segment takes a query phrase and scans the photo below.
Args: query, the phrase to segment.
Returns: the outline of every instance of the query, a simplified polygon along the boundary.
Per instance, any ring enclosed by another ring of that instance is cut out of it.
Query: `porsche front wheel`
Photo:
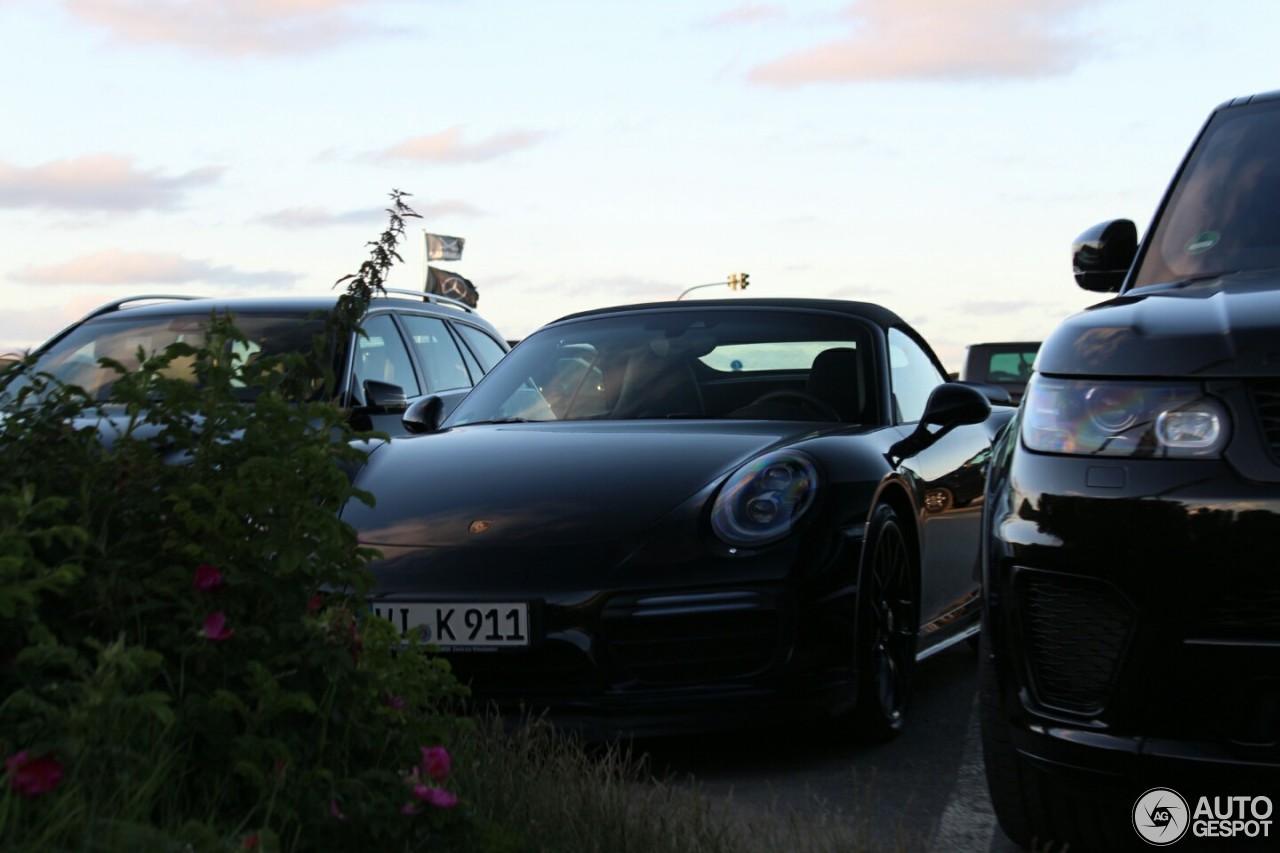
[[[882,503],[872,514],[864,547],[857,599],[857,623],[855,652],[857,693],[854,715],[857,733],[867,739],[886,740],[897,735],[902,729],[910,685],[915,666],[919,614],[915,559],[897,512],[890,506]]]

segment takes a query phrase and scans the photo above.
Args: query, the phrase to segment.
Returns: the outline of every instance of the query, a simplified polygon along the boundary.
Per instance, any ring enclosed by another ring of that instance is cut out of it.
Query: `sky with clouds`
[[[421,290],[426,267],[422,231],[466,238],[463,259],[441,264],[476,283],[480,311],[512,339],[572,310],[676,297],[688,288],[749,272],[748,296],[836,297],[881,302],[921,329],[953,370],[971,341],[1042,338],[1061,318],[1098,300],[1074,286],[1069,242],[1092,223],[1125,215],[1144,228],[1174,168],[1211,108],[1229,98],[1280,88],[1275,52],[1280,10],[1274,0],[653,0],[60,0],[0,0],[0,58],[6,126],[0,138],[0,352],[32,347],[105,300],[141,293],[322,293],[361,264],[384,225],[391,191],[405,191],[414,211],[390,286]],[[727,288],[702,288],[688,298],[731,295]]]

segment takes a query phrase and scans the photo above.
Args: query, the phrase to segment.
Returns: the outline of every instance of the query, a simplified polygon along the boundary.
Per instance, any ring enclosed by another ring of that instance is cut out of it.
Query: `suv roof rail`
[[[165,300],[174,300],[183,301],[199,299],[204,297],[187,294],[182,295],[168,294],[146,294],[126,297],[112,301],[98,307],[85,316],[81,321],[86,320],[119,310],[129,304],[142,301]]]
[[[406,296],[428,302],[457,307],[469,313],[475,313],[475,309],[464,301],[429,292],[394,288],[383,288],[379,291],[375,291],[375,296]]]

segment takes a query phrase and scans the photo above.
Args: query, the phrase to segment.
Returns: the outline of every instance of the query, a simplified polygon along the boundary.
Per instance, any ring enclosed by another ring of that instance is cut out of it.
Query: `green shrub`
[[[98,430],[98,407],[77,388],[36,380],[12,399],[0,389],[0,467],[0,753],[5,759],[0,809],[0,847],[4,849],[389,850],[462,846],[472,829],[467,802],[455,803],[444,755],[463,724],[452,705],[463,693],[444,662],[420,648],[397,649],[388,624],[368,617],[369,553],[335,514],[348,499],[361,499],[346,473],[361,460],[360,440],[322,389],[332,384],[331,342],[345,339],[390,266],[408,209],[395,191],[390,226],[354,277],[313,352],[243,362],[231,318],[215,318],[203,347],[175,344],[162,353],[141,353],[140,369],[120,372],[107,406],[126,415],[117,434]],[[164,368],[173,358],[195,358],[197,384],[165,378]],[[243,402],[245,386],[259,390],[254,401]]]

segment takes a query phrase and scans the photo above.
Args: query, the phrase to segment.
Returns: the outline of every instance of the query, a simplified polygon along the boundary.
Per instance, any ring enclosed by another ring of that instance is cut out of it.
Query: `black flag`
[[[478,291],[471,281],[453,272],[428,266],[428,272],[425,290],[429,293],[437,294],[461,301],[474,308],[478,302]]]
[[[442,235],[429,234],[424,231],[427,260],[457,260],[461,259],[465,242],[465,238]]]

